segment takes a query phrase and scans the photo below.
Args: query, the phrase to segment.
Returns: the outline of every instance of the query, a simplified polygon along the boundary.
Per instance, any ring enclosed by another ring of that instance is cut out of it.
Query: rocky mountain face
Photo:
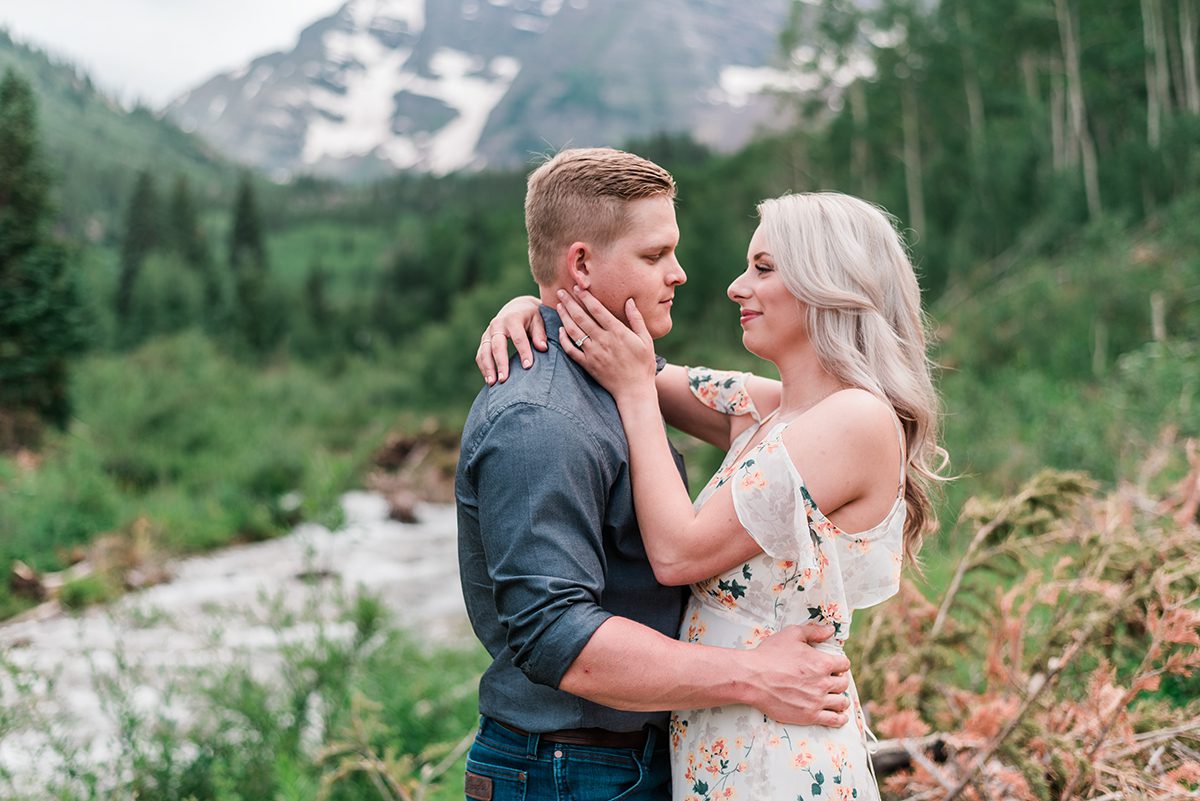
[[[722,151],[739,147],[762,125],[779,124],[785,115],[772,91],[792,85],[794,79],[772,67],[780,61],[779,33],[787,18],[790,0],[350,0],[334,14],[305,28],[292,51],[266,55],[235,72],[219,75],[175,100],[166,111],[184,130],[194,131],[231,156],[281,177],[301,172],[360,180],[410,168],[442,174],[456,170],[528,164],[532,156],[568,146],[615,145],[659,132],[684,132]]]

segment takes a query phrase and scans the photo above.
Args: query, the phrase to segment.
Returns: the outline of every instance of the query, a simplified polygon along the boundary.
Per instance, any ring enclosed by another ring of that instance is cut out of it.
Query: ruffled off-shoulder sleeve
[[[892,512],[885,524],[873,530],[869,536],[840,534],[836,538],[838,564],[842,575],[847,606],[852,609],[861,609],[876,605],[893,596],[899,591],[903,553],[903,529],[906,509],[901,505]]]
[[[895,594],[899,587],[904,516],[903,504],[898,504],[880,525],[860,534],[847,534],[838,528],[820,512],[792,463],[779,431],[754,448],[742,462],[730,479],[734,509],[741,525],[770,558],[794,561],[799,569],[812,568],[814,574],[822,576],[826,592],[845,609],[860,609],[880,603]]]
[[[741,464],[731,480],[733,504],[740,523],[767,555],[776,560],[794,560],[802,567],[816,565],[818,561],[817,543],[798,481],[781,438],[777,434],[756,446]]]
[[[695,397],[707,406],[721,413],[731,415],[743,415],[748,414],[756,421],[761,421],[760,415],[745,386],[751,373],[714,370],[704,367],[690,367],[687,371],[690,388]]]

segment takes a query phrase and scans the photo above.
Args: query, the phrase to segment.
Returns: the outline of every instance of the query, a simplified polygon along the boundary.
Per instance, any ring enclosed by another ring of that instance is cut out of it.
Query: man
[[[472,626],[494,660],[480,682],[481,729],[468,757],[465,790],[468,799],[660,799],[668,797],[670,768],[664,738],[669,710],[745,703],[778,720],[839,726],[844,720],[847,660],[812,648],[828,631],[786,628],[753,650],[720,649],[677,641],[684,591],[657,584],[638,531],[629,478],[628,449],[614,400],[559,347],[556,291],[580,285],[624,321],[624,301],[632,296],[656,339],[671,330],[671,298],[686,276],[676,257],[675,183],[667,170],[634,155],[607,148],[564,151],[530,175],[525,206],[531,268],[540,290],[548,348],[532,365],[481,391],[465,424],[456,483],[462,585]]]

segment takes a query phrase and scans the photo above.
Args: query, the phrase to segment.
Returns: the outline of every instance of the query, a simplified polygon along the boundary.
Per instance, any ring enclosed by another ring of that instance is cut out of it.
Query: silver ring
[[[573,341],[576,347],[581,350],[583,349],[583,345],[586,340],[590,339],[590,335],[584,334],[580,339]]]
[[[495,336],[500,335],[507,337],[507,333],[502,331],[498,332],[494,332],[489,335],[485,335],[485,337],[480,341],[486,342],[490,342]]]

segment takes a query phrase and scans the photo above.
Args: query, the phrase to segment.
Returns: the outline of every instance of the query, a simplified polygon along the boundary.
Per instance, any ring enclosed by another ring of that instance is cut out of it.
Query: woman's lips
[[[744,325],[751,320],[761,316],[762,313],[744,310],[740,314],[740,323]]]

